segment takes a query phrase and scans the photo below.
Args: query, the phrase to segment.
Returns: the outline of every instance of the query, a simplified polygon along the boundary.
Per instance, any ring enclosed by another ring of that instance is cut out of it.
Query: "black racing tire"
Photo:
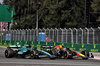
[[[89,57],[89,51],[85,50],[84,49],[81,53],[87,57],[83,57],[82,59],[88,59]]]
[[[40,58],[36,55],[37,51],[36,50],[32,50],[30,53],[31,59],[37,59]]]
[[[33,49],[30,53],[31,59],[34,59],[36,54],[36,53]]]
[[[5,56],[6,58],[10,58],[14,57],[14,52],[11,48],[7,48],[5,51]]]
[[[63,54],[64,58],[67,59],[68,59],[69,53],[68,51],[64,51]]]

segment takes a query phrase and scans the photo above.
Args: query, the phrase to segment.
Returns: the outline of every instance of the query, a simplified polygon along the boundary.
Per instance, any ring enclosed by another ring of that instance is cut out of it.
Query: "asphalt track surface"
[[[86,60],[78,59],[58,59],[52,60],[48,58],[36,59],[30,59],[16,58],[5,58],[4,53],[4,52],[6,48],[0,47],[0,66],[100,66],[100,55],[99,57],[100,53],[94,53],[95,56],[98,56],[97,59],[90,59]]]

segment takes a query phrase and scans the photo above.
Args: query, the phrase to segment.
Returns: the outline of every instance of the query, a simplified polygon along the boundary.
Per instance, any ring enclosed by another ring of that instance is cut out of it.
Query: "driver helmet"
[[[63,47],[61,48],[64,48],[64,44],[60,45]]]

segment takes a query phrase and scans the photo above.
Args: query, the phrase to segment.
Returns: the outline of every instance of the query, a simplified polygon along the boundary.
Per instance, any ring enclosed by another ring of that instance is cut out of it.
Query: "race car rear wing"
[[[14,48],[20,48],[22,46],[20,45],[10,45],[7,47]]]
[[[15,42],[11,45],[8,45],[8,47],[13,48],[21,48],[22,46],[22,42]]]

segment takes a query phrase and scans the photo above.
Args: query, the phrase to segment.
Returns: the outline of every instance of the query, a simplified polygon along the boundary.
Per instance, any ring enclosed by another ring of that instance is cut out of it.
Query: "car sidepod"
[[[56,58],[55,55],[51,55],[51,54],[43,50],[39,50],[37,51],[43,54],[44,54],[45,57],[49,57],[51,59],[55,59]],[[40,57],[42,57],[41,55]]]

